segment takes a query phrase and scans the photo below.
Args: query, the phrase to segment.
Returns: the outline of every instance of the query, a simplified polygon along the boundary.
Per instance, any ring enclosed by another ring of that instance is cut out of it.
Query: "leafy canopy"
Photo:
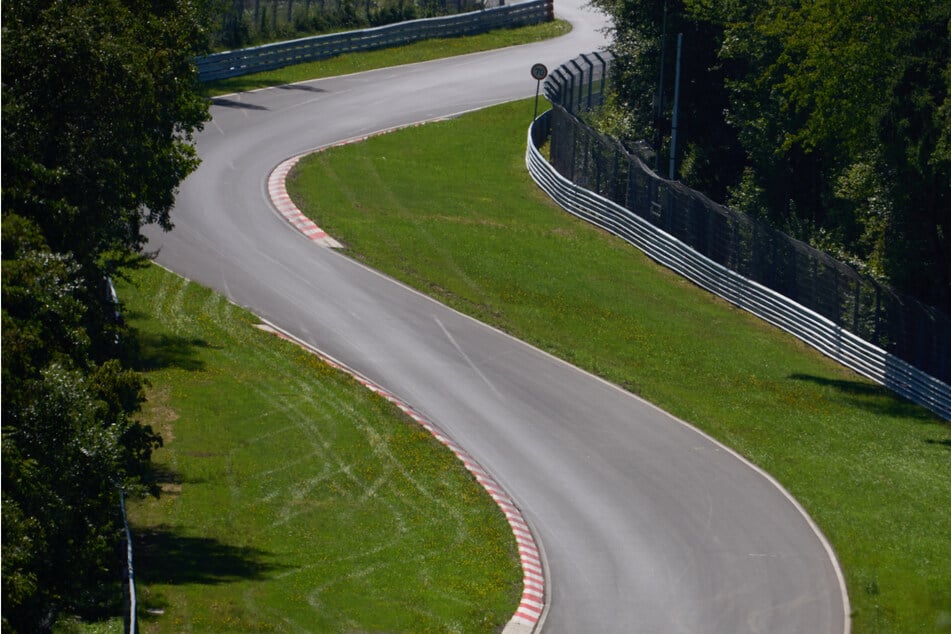
[[[2,3],[2,134],[2,554],[4,631],[48,632],[62,613],[91,614],[110,608],[118,597],[120,524],[118,490],[143,493],[150,489],[146,475],[151,452],[162,438],[133,418],[144,398],[144,379],[121,362],[133,337],[116,319],[105,281],[122,265],[138,258],[145,243],[141,228],[151,222],[170,229],[175,188],[198,165],[191,138],[207,118],[207,102],[200,96],[192,57],[205,50],[204,3],[187,0],[20,0]]]
[[[664,92],[673,94],[673,35],[685,34],[681,89],[682,179],[688,184],[749,214],[770,219],[778,228],[820,247],[930,304],[951,312],[951,39],[951,2],[876,0],[594,0],[613,17],[617,63],[615,104],[623,113],[612,113],[609,120],[629,122],[622,134],[630,140],[654,137],[657,150],[665,153],[670,116],[669,101],[654,121],[654,100],[660,73],[664,7],[668,10]]]

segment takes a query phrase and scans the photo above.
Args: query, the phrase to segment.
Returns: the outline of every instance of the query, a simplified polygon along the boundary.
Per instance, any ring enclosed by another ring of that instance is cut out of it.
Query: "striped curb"
[[[303,155],[299,155],[286,160],[277,166],[268,177],[268,194],[272,203],[280,214],[300,232],[319,245],[331,248],[341,248],[341,244],[321,229],[311,220],[302,214],[291,199],[286,190],[286,176]]]
[[[258,328],[292,342],[316,356],[331,367],[349,374],[366,388],[392,403],[444,445],[457,457],[496,503],[505,516],[516,540],[523,576],[523,590],[519,605],[513,616],[503,630],[503,634],[531,633],[536,629],[545,609],[545,576],[539,550],[529,527],[518,508],[510,497],[473,457],[435,425],[414,411],[411,407],[355,371],[270,323],[265,321]]]
[[[267,186],[268,195],[272,204],[281,215],[301,233],[318,245],[329,248],[343,248],[339,242],[324,231],[300,211],[290,197],[286,188],[286,179],[291,170],[300,159],[311,154],[324,151],[334,147],[338,147],[365,141],[373,137],[412,127],[417,127],[431,122],[447,120],[452,117],[442,117],[428,121],[397,126],[385,129],[366,135],[354,137],[309,151],[287,159],[274,168],[268,177]]]

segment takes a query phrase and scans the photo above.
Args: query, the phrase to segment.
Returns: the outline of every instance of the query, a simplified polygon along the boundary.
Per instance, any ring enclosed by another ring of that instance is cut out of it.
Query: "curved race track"
[[[173,216],[177,228],[168,235],[153,235],[150,249],[160,248],[159,262],[178,273],[210,287],[339,360],[402,399],[447,432],[492,474],[521,508],[544,551],[549,594],[545,633],[690,632],[842,633],[847,630],[846,601],[833,557],[807,518],[780,488],[725,448],[641,400],[511,338],[452,311],[302,236],[276,213],[266,197],[267,174],[282,160],[307,150],[390,127],[444,116],[534,94],[535,84],[528,71],[532,63],[543,62],[553,68],[576,55],[603,47],[599,18],[572,3],[555,9],[576,25],[572,33],[555,41],[215,99],[212,120],[197,140],[203,166],[183,184]]]

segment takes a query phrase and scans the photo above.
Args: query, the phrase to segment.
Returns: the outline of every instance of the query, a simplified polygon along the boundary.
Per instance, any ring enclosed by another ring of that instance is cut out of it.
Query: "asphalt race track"
[[[211,121],[196,141],[203,165],[182,185],[172,217],[176,227],[170,234],[152,233],[149,249],[160,249],[158,262],[184,276],[213,288],[383,386],[447,432],[495,477],[521,509],[544,553],[548,594],[543,626],[545,633],[847,633],[847,602],[836,563],[823,539],[794,501],[772,481],[724,447],[638,398],[428,299],[330,249],[315,245],[279,216],[267,198],[267,175],[284,159],[318,147],[400,125],[433,119],[535,94],[530,65],[540,61],[553,68],[575,56],[604,46],[600,17],[568,0],[556,4],[556,12],[576,25],[570,35],[544,43],[216,98]]]

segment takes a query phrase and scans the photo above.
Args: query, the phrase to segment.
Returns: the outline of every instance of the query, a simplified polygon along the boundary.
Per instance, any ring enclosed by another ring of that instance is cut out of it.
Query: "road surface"
[[[575,56],[604,46],[602,17],[567,0],[555,10],[575,25],[569,36],[537,44],[218,98],[212,108],[213,119],[196,141],[203,165],[183,183],[172,217],[177,227],[169,234],[151,233],[150,249],[160,248],[158,263],[215,290],[348,365],[405,401],[452,436],[504,486],[530,523],[545,556],[548,594],[545,633],[843,633],[848,625],[838,569],[824,541],[795,503],[764,475],[694,429],[617,388],[440,305],[339,254],[308,241],[277,214],[266,197],[267,174],[284,159],[310,149],[395,126],[441,117],[535,94],[530,65],[540,61],[552,69]]]

